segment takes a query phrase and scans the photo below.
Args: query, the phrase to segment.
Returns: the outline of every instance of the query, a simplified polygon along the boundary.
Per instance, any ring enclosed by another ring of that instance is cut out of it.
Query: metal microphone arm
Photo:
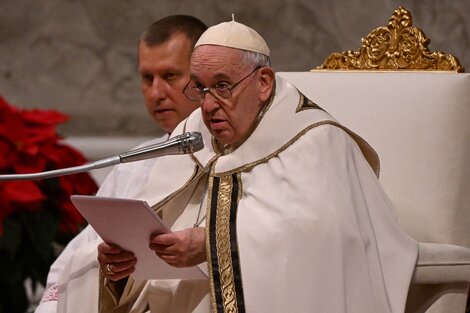
[[[201,150],[203,147],[203,143],[201,135],[199,132],[187,132],[187,133],[171,138],[164,142],[136,149],[120,154],[119,156],[121,163],[126,163],[166,155],[186,154]]]
[[[186,154],[195,152],[201,150],[203,147],[203,141],[200,133],[196,132],[189,132],[184,134],[174,137],[164,142],[140,148],[123,153],[116,156],[96,161],[79,166],[36,173],[28,174],[12,174],[0,175],[0,181],[25,180],[34,180],[51,178],[66,175],[74,174],[107,167],[119,164],[137,161],[165,155]]]
[[[119,156],[112,157],[85,164],[80,166],[71,167],[67,168],[48,171],[38,173],[24,174],[12,174],[0,175],[0,181],[25,180],[34,180],[50,178],[67,175],[84,172],[90,170],[102,168],[114,165],[121,163]]]

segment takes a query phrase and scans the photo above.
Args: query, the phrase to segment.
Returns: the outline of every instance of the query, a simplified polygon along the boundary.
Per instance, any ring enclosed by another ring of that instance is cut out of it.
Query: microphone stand
[[[164,142],[136,149],[111,157],[78,166],[36,173],[26,174],[12,174],[0,175],[0,181],[25,180],[34,180],[51,178],[66,175],[74,174],[107,167],[119,164],[137,161],[165,155],[187,154],[201,150],[203,147],[202,135],[198,132],[189,132],[174,137]]]

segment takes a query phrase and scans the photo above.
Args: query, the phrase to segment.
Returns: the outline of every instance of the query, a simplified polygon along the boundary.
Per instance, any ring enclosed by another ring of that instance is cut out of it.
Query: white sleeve
[[[49,272],[44,293],[39,305],[36,309],[34,313],[53,313],[57,312],[58,289],[58,281],[65,267],[70,263],[78,249],[90,242],[98,240],[99,236],[90,225],[88,226],[72,240],[68,244],[52,265]],[[155,159],[148,159],[148,160],[116,165],[103,182],[98,191],[97,195],[111,197],[132,197],[133,191],[148,180],[148,169],[155,163]],[[152,140],[140,145],[136,148],[165,141],[168,139],[168,134]]]
[[[51,266],[48,275],[45,289],[43,295],[39,304],[34,313],[53,313],[57,312],[58,290],[58,281],[64,269],[72,260],[77,250],[81,247],[93,241],[96,241],[99,237],[92,227],[89,225],[72,240],[68,244]],[[116,166],[105,179],[97,194],[104,196],[116,196],[116,190],[115,183],[118,179],[119,175],[118,167]]]
[[[45,289],[43,295],[39,304],[34,313],[53,313],[57,312],[58,290],[58,281],[64,269],[71,261],[77,250],[82,246],[93,241],[95,241],[100,237],[89,224],[83,231],[78,234],[75,238],[71,240],[51,266],[48,275]],[[117,167],[114,167],[113,169],[107,177],[98,191],[98,194],[102,195],[111,196],[115,193],[114,183],[117,179],[118,174]]]
[[[68,244],[52,265],[49,272],[44,293],[39,305],[36,309],[35,313],[47,313],[56,312],[58,295],[58,285],[57,283],[60,275],[65,266],[69,263],[74,254],[77,249],[85,244],[98,239],[98,235],[91,226],[88,226],[71,241]]]

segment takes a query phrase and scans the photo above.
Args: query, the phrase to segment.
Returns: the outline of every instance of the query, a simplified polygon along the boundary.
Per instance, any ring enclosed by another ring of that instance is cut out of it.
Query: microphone
[[[50,178],[59,176],[68,175],[111,166],[122,163],[127,163],[167,155],[176,155],[193,153],[200,150],[204,147],[202,137],[200,132],[188,132],[181,135],[176,136],[168,140],[163,142],[128,151],[115,156],[78,166],[61,169],[29,174],[12,174],[0,175],[0,181],[25,180],[34,180]]]

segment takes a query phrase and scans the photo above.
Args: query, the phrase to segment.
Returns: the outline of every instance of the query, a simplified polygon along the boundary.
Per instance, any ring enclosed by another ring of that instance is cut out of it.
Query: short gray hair
[[[251,51],[250,51],[245,50],[241,51],[241,63],[245,65],[251,65],[254,67],[270,67],[271,65],[270,58],[267,56],[263,54]]]

